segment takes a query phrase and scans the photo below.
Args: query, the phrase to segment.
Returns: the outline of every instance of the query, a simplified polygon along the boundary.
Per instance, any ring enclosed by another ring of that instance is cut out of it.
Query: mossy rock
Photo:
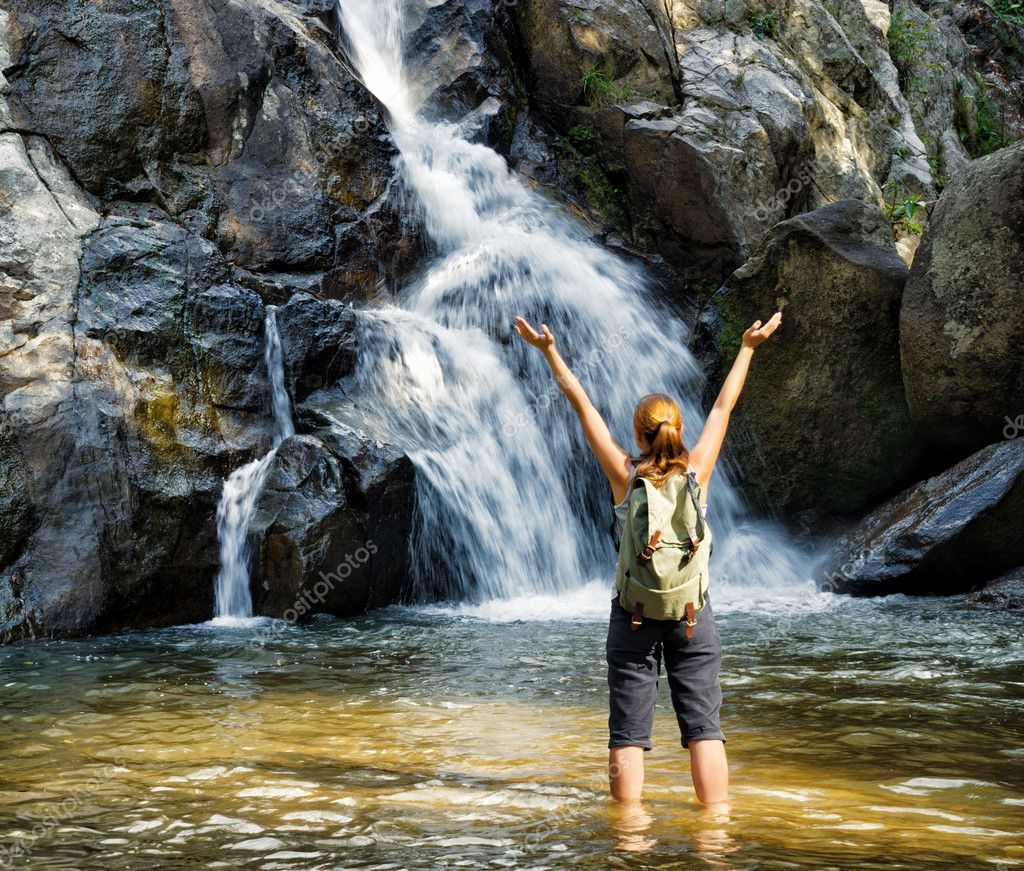
[[[734,416],[735,438],[729,441],[752,487],[786,513],[810,510],[827,515],[855,513],[906,480],[915,465],[916,455],[901,377],[898,338],[899,307],[907,270],[895,249],[889,227],[880,209],[855,201],[842,201],[776,225],[750,261],[737,271],[713,300],[723,323],[717,340],[725,371],[738,349],[743,332],[757,319],[767,320],[775,310],[783,310],[783,323],[776,336],[758,350]]]

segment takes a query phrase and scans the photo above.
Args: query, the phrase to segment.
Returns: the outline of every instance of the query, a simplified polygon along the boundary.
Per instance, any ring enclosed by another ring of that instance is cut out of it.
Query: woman
[[[610,696],[609,776],[613,798],[627,804],[640,800],[644,776],[644,752],[649,749],[661,659],[665,658],[673,704],[681,732],[683,746],[690,750],[692,782],[698,799],[705,804],[724,802],[728,795],[728,768],[719,718],[721,691],[718,679],[722,648],[708,598],[688,638],[682,621],[644,619],[636,629],[630,629],[631,616],[614,597],[606,647]],[[525,319],[516,317],[515,333],[543,353],[561,389],[579,418],[586,438],[610,484],[615,508],[617,534],[621,534],[634,476],[644,477],[659,487],[669,475],[695,473],[701,506],[707,506],[707,489],[725,437],[731,412],[742,390],[754,350],[777,330],[783,316],[778,311],[765,325],[759,319],[744,333],[741,347],[693,450],[688,452],[682,442],[684,427],[677,403],[665,394],[643,396],[634,412],[634,436],[641,455],[634,458],[614,441],[607,425],[555,347],[555,338],[545,324],[539,335]]]

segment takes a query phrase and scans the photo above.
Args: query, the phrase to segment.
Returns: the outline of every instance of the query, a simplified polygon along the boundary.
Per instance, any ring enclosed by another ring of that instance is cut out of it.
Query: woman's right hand
[[[524,318],[517,316],[515,320],[514,331],[518,335],[525,341],[534,347],[542,351],[546,351],[553,348],[555,344],[555,338],[545,323],[541,325],[542,333],[539,334]]]

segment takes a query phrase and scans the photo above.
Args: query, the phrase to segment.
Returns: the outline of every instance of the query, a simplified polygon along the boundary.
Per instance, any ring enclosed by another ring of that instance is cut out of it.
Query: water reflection
[[[951,614],[948,603],[894,600],[886,603],[840,602],[830,611],[807,610],[774,617],[723,608],[718,618],[725,648],[723,722],[730,741],[732,807],[703,808],[695,801],[667,696],[658,713],[642,809],[620,810],[607,799],[606,702],[601,621],[507,622],[396,610],[349,623],[323,621],[305,629],[283,626],[261,645],[248,645],[246,633],[195,627],[82,642],[24,644],[0,650],[0,843],[24,847],[21,864],[42,868],[147,869],[210,866],[287,869],[383,867],[657,867],[768,868],[1011,867],[1024,863],[1021,820],[1024,803],[1024,651],[1015,622],[1000,615]]]

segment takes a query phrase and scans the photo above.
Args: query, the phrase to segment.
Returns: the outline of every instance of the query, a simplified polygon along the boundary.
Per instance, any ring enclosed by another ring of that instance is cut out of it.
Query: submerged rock
[[[989,582],[979,590],[972,592],[968,597],[968,601],[978,604],[996,607],[1009,610],[1019,610],[1024,609],[1024,566],[1021,566]]]
[[[934,450],[954,459],[1024,428],[1024,216],[1024,142],[973,162],[943,193],[913,265],[901,308],[900,327],[903,374],[911,415],[921,438]]]
[[[988,446],[947,471],[904,492],[869,515],[836,544],[819,575],[819,588],[856,595],[915,594],[941,594],[967,591],[1013,567],[1024,564],[1024,539],[1021,535],[1021,520],[1024,510],[1024,439]]]
[[[887,221],[879,208],[848,199],[778,224],[753,256],[712,300],[721,324],[716,337],[724,368],[731,364],[744,330],[757,319],[767,319],[778,308],[784,312],[779,335],[760,349],[734,414],[733,450],[752,485],[771,503],[789,513],[812,509],[823,514],[854,512],[890,490],[894,482],[905,480],[915,461],[910,423],[903,392],[896,325],[906,269],[895,249]]]

